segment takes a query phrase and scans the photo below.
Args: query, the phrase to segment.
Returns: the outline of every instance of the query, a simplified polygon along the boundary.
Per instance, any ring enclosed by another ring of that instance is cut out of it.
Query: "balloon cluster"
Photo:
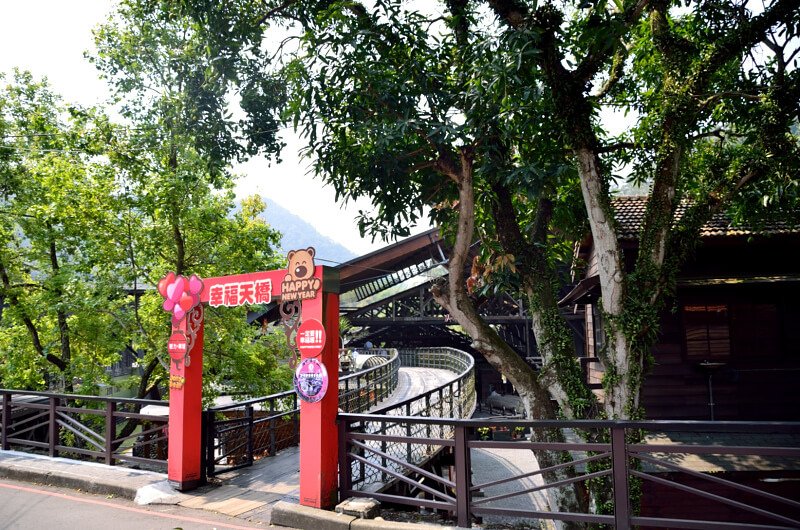
[[[200,294],[203,288],[203,282],[197,275],[193,275],[188,279],[182,276],[170,272],[158,282],[158,288],[159,292],[165,299],[162,306],[165,311],[172,313],[172,322],[173,326],[179,324],[190,310],[200,303]]]

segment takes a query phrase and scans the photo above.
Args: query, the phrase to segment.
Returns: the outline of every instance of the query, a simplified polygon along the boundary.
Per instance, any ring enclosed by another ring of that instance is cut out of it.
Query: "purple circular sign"
[[[325,366],[315,358],[307,358],[302,360],[295,371],[294,380],[294,386],[299,397],[303,400],[309,403],[315,403],[321,400],[325,395],[328,385],[328,375]]]

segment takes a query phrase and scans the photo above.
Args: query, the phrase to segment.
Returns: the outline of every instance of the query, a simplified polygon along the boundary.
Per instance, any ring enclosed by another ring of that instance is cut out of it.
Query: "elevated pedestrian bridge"
[[[476,405],[472,357],[454,349],[425,348],[389,352],[377,366],[339,379],[340,412],[338,416],[339,499],[368,496],[395,505],[403,504],[450,514],[459,527],[469,527],[474,519],[505,524],[535,525],[539,519],[615,527],[734,528],[800,528],[800,505],[797,486],[800,467],[800,423],[756,422],[600,421],[538,421],[471,417]],[[166,465],[166,417],[143,411],[164,402],[1,390],[0,450],[10,449],[164,469]],[[232,515],[266,509],[277,500],[298,500],[297,398],[292,391],[208,410],[205,417],[205,472],[222,480],[222,486],[194,496],[184,505],[221,511],[224,504]],[[612,513],[559,509],[551,494],[599,480],[614,506]],[[559,457],[556,463],[540,469],[534,456],[545,452]],[[633,484],[643,493],[640,512],[631,505]],[[510,439],[517,430],[533,432],[535,436]],[[575,433],[565,440],[553,434]]]
[[[359,355],[382,360],[370,368],[339,377],[339,407],[341,412],[420,417],[469,418],[475,409],[474,362],[469,354],[450,348],[426,348],[405,350],[387,349],[360,350]],[[235,469],[252,465],[258,459],[271,456],[298,443],[299,412],[296,393],[284,392],[276,395],[208,409],[204,414],[206,474],[215,476]],[[393,443],[381,447],[395,457],[412,457],[412,463],[419,463],[430,456],[431,449],[406,443],[404,449]],[[379,489],[375,471],[365,475],[366,465],[352,465],[358,470],[356,481]],[[382,434],[395,431],[395,427],[380,427],[366,423],[358,427],[365,433]],[[343,349],[339,357],[346,358],[353,353]],[[380,460],[396,470],[398,464],[389,464],[383,456]],[[383,473],[380,479],[391,480],[391,475]]]

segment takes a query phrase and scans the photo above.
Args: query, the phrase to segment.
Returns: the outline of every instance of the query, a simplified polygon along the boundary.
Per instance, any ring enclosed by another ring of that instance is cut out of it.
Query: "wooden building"
[[[734,227],[725,215],[717,215],[701,230],[701,241],[692,258],[682,266],[675,299],[669,300],[661,318],[661,335],[653,349],[654,365],[643,385],[642,402],[648,419],[741,420],[800,420],[800,266],[796,257],[800,244],[800,218],[768,223],[760,228]],[[587,265],[582,281],[561,303],[584,308],[586,338],[582,361],[589,381],[599,394],[603,367],[596,355],[602,340],[600,314],[597,307],[598,286],[596,266],[591,241],[587,240],[580,248],[579,255]],[[626,264],[631,265],[635,259],[638,233],[646,206],[647,197],[618,197],[613,202]]]

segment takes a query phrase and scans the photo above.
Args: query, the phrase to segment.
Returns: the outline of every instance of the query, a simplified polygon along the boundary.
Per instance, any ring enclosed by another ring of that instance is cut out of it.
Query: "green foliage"
[[[50,387],[72,389],[73,380],[103,380],[102,367],[114,363],[120,349],[120,336],[113,324],[114,300],[107,285],[91,278],[99,269],[99,259],[107,242],[105,230],[114,222],[113,177],[97,157],[106,125],[106,119],[97,111],[64,107],[44,83],[37,82],[27,73],[17,72],[13,81],[0,91],[4,135],[3,144],[9,155],[0,171],[2,186],[0,226],[3,244],[0,248],[0,293],[6,305],[0,323],[0,382],[17,388],[38,389]]]
[[[170,331],[160,296],[152,288],[168,270],[211,276],[280,268],[282,260],[275,252],[280,236],[261,219],[265,205],[259,197],[244,198],[237,209],[231,180],[211,170],[225,160],[209,163],[190,138],[175,133],[166,145],[151,149],[161,135],[148,127],[122,128],[115,126],[97,109],[65,108],[44,83],[35,82],[29,74],[21,73],[0,92],[0,123],[3,129],[0,209],[0,230],[4,242],[0,250],[0,300],[4,302],[0,320],[0,387],[94,391],[99,383],[109,381],[104,368],[114,363],[126,347],[142,356],[146,379],[137,384],[139,396],[164,386],[165,373],[159,359],[166,365],[165,345]],[[249,326],[241,310],[208,314],[207,387],[257,395],[288,387],[289,377],[278,361],[287,355],[278,341]]]
[[[456,173],[468,163],[474,178],[476,231],[482,242],[474,274],[476,296],[502,290],[529,293],[533,284],[542,290],[532,307],[549,308],[574,244],[587,229],[585,204],[598,204],[609,215],[610,182],[621,173],[634,185],[659,184],[640,239],[640,258],[632,275],[621,270],[609,275],[624,278],[624,310],[607,318],[609,330],[620,330],[627,341],[629,367],[609,367],[607,384],[639,386],[647,368],[649,349],[658,334],[657,313],[704,218],[725,208],[738,220],[784,214],[797,206],[798,140],[797,10],[784,0],[767,3],[762,12],[752,13],[744,2],[566,2],[561,4],[449,2],[427,5],[389,0],[270,3],[237,2],[220,6],[190,2],[126,2],[120,16],[134,21],[133,27],[181,28],[184,41],[169,44],[177,50],[195,47],[214,54],[204,78],[210,88],[216,78],[237,85],[248,117],[243,123],[251,140],[258,143],[258,126],[280,117],[300,130],[315,172],[345,200],[368,197],[376,204],[373,212],[362,212],[359,222],[363,234],[387,238],[405,235],[425,213],[454,235],[458,211]],[[629,114],[630,126],[614,134],[600,111],[614,107]],[[590,175],[571,156],[580,148],[595,153],[599,176]],[[541,340],[567,352],[562,326],[553,326]],[[579,181],[600,178],[600,195],[583,198]],[[679,220],[673,215],[681,199],[691,199],[698,206]],[[278,44],[268,37],[274,30],[289,38]],[[650,255],[668,256],[647,264]],[[275,88],[286,81],[286,92]],[[537,233],[538,219],[546,228]]]

